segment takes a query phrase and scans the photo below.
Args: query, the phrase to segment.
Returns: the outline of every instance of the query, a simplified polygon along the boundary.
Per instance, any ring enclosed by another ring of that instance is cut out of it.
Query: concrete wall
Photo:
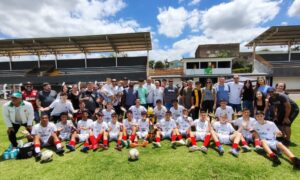
[[[275,87],[276,83],[281,82],[285,82],[286,84],[287,91],[288,90],[300,90],[300,76],[296,77],[273,77],[273,84]]]

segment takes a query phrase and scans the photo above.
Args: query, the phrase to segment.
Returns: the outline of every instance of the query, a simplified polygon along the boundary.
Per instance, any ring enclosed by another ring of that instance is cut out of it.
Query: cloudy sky
[[[278,25],[295,25],[300,22],[300,0],[192,0],[0,0],[0,39],[13,38],[84,35],[98,34],[150,31],[152,36],[152,43],[153,49],[150,53],[150,59],[167,59],[172,60],[184,57],[193,57],[196,48],[198,44],[220,43],[224,43],[228,42],[233,43],[240,42],[242,50],[248,50],[242,45],[258,35],[271,26]]]

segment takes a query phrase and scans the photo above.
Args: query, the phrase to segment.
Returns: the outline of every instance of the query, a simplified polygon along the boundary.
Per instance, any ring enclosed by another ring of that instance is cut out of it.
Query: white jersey
[[[164,120],[165,115],[167,111],[167,108],[164,106],[161,107],[161,109],[158,109],[157,105],[154,109],[154,114],[157,119],[158,124],[163,118]]]
[[[172,112],[172,118],[174,119],[178,119],[181,115],[182,117],[182,114],[184,107],[180,105],[179,104],[177,109],[176,110],[173,106],[170,108],[171,114]]]
[[[194,121],[194,124],[196,128],[196,131],[201,132],[205,132],[205,133],[209,131],[209,124],[207,120],[203,121],[199,119],[198,119]]]
[[[67,121],[64,125],[62,122],[58,122],[56,125],[57,130],[58,129],[61,129],[60,134],[61,137],[63,137],[63,139],[70,137],[71,134],[73,129],[75,129],[73,122],[71,120],[67,120]]]
[[[153,92],[154,98],[154,106],[156,106],[156,102],[157,100],[161,100],[161,101],[163,105],[163,98],[164,88],[160,87],[159,88],[155,88]]]
[[[133,118],[136,119],[141,119],[141,112],[147,112],[146,108],[143,106],[136,107],[135,105],[132,106],[128,109],[131,110],[133,114]]]
[[[137,121],[134,119],[133,118],[130,122],[128,119],[124,119],[123,121],[123,125],[125,126],[127,134],[131,134],[133,126],[137,125]]]
[[[113,102],[113,106],[116,106],[120,104],[121,102],[121,98],[123,97],[119,96],[123,94],[123,90],[124,90],[122,86],[115,86],[113,90],[114,90],[115,100]]]
[[[117,134],[123,130],[123,124],[119,122],[113,123],[114,122],[110,122],[108,125],[109,129],[110,129],[110,133],[113,134]]]
[[[80,131],[80,134],[89,134],[89,133],[92,128],[93,124],[93,120],[89,119],[85,120],[80,120],[79,119],[78,124],[77,126]]]
[[[148,94],[146,99],[147,103],[153,103],[154,101],[154,93],[155,85],[153,84],[147,84],[147,82],[144,86],[145,89],[146,87]]]
[[[41,124],[39,123],[33,126],[31,133],[33,135],[39,135],[41,139],[44,142],[42,143],[47,143],[52,133],[57,131],[57,129],[54,123],[50,122],[49,121],[46,127],[41,126]]]
[[[213,126],[216,132],[217,133],[223,135],[229,135],[233,133],[234,131],[235,133],[235,131],[231,124],[229,123],[225,123],[223,124],[218,121],[214,123]]]
[[[185,132],[189,129],[191,124],[193,123],[193,119],[190,117],[186,117],[186,118],[182,116],[180,116],[177,120],[176,122],[179,130],[181,132]]]
[[[61,116],[59,115],[63,112],[69,112],[73,113],[74,111],[73,105],[72,105],[71,101],[67,100],[64,104],[60,99],[57,99],[51,103],[49,107],[52,109],[51,114],[51,116]]]
[[[242,131],[241,132],[244,137],[248,137],[251,136],[252,133],[249,131],[253,130],[255,125],[256,121],[255,119],[250,117],[248,121],[244,121],[243,118],[243,117],[241,117],[237,119],[233,121],[232,120],[233,125],[238,127],[239,129],[242,128]]]
[[[116,112],[112,109],[109,111],[107,109],[103,109],[102,111],[103,115],[103,120],[107,123],[108,123],[112,121],[112,116],[111,118],[112,113]]]
[[[92,130],[95,137],[97,137],[101,131],[106,131],[108,129],[108,125],[107,123],[103,121],[102,123],[97,122],[99,121],[94,121],[92,125]]]
[[[148,119],[144,120],[140,119],[138,122],[138,124],[139,130],[137,131],[142,132],[147,132],[148,134],[149,128],[149,120]]]
[[[261,124],[257,122],[254,125],[254,130],[258,133],[260,138],[263,140],[276,140],[276,132],[279,131],[278,127],[276,126],[274,122],[268,121],[264,121],[266,122],[265,124]]]
[[[237,83],[237,84],[233,82],[229,82],[231,83],[228,83],[229,91],[229,103],[234,104],[241,104],[241,99],[240,95],[243,87],[243,84],[241,83]]]
[[[162,131],[168,134],[172,132],[172,130],[176,128],[176,123],[174,119],[171,119],[168,121],[164,119],[158,124],[158,127],[160,127]]]
[[[215,113],[216,117],[220,118],[220,116],[224,113],[228,114],[227,115],[227,119],[231,121],[232,119],[232,115],[233,117],[234,112],[231,106],[227,106],[225,107],[227,108],[223,109],[220,107],[217,108]]]

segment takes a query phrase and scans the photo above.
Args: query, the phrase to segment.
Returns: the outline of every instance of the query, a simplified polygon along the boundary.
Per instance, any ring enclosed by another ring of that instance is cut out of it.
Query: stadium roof
[[[258,36],[247,44],[246,46],[266,46],[283,45],[287,45],[300,44],[300,25],[296,25],[292,26],[273,26]]]
[[[36,38],[12,39],[6,39],[0,40],[0,56],[13,56],[36,55],[65,54],[88,53],[113,52],[138,51],[147,51],[152,49],[151,38],[150,32],[139,32],[135,33],[115,34],[99,35],[77,36],[56,37]]]

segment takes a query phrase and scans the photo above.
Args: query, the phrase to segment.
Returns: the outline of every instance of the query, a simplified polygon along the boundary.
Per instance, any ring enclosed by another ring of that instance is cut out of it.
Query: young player
[[[122,140],[125,141],[127,140],[127,138],[124,134],[123,136],[123,131],[124,127],[122,123],[118,122],[118,115],[115,113],[113,113],[112,116],[112,120],[108,125],[109,141],[117,141],[116,150],[121,151],[122,149]]]
[[[64,152],[64,150],[60,140],[59,139],[56,133],[57,131],[55,124],[51,122],[49,122],[49,118],[47,114],[41,116],[41,120],[39,124],[34,125],[31,133],[34,137],[33,139],[34,144],[34,148],[36,160],[40,160],[41,156],[41,147],[53,145],[57,146],[56,147],[56,153],[59,154],[63,154]]]
[[[146,141],[149,131],[149,127],[150,123],[148,117],[147,119],[147,114],[146,112],[142,112],[142,117],[139,121],[138,119],[138,128],[137,135],[138,139],[143,139],[143,143],[147,141],[147,139]]]
[[[133,118],[137,120],[140,119],[141,119],[141,112],[145,111],[145,112],[147,111],[145,107],[141,105],[140,99],[136,99],[135,104],[136,102],[136,104],[130,107],[129,110],[131,110],[133,113]]]
[[[264,112],[260,111],[257,111],[256,116],[257,123],[255,123],[254,129],[259,135],[263,148],[272,160],[275,165],[277,165],[281,164],[280,159],[279,161],[278,157],[272,150],[278,151],[282,151],[289,159],[293,164],[295,168],[299,169],[300,167],[300,159],[293,154],[289,149],[280,142],[276,140],[276,137],[282,136],[282,133],[273,122],[265,120],[264,117]]]
[[[236,131],[235,131],[231,124],[228,122],[227,113],[223,113],[219,116],[220,118],[220,120],[214,123],[213,126],[218,138],[222,144],[232,144],[232,148],[230,151],[231,154],[237,157],[239,154],[238,149],[238,145],[240,141],[241,135],[242,134]]]
[[[102,110],[102,114],[105,116],[103,117],[105,122],[108,123],[110,123],[112,121],[112,117],[111,115],[116,112],[114,111],[112,102],[107,102],[106,107],[107,108]]]
[[[71,137],[72,134],[76,133],[76,129],[72,121],[70,120],[68,120],[68,113],[66,112],[62,112],[60,115],[60,122],[57,123],[56,126],[59,139],[63,141],[69,141]]]
[[[160,122],[165,116],[165,112],[166,114],[167,109],[166,107],[162,105],[162,100],[158,99],[157,101],[156,99],[156,105],[154,109],[154,113],[156,120],[157,123],[161,123]]]
[[[182,136],[186,138],[187,137],[189,133],[190,127],[193,123],[193,119],[190,117],[188,115],[189,112],[188,111],[186,108],[184,108],[182,114],[182,116],[178,117],[178,119],[176,121],[177,127],[179,131],[179,132]]]
[[[127,140],[127,146],[134,143],[136,138],[137,124],[137,119],[136,121],[133,117],[132,111],[130,110],[129,109],[126,113],[127,119],[125,119],[123,120],[123,124],[125,128],[123,131],[123,132],[127,134],[123,135],[125,136],[125,135],[129,137],[129,143]]]
[[[178,100],[176,99],[172,101],[172,105],[173,105],[170,109],[170,110],[172,114],[172,118],[176,120],[181,116],[182,116],[182,112],[184,108],[183,106],[178,104]]]
[[[231,121],[233,116],[234,112],[232,107],[227,105],[227,101],[223,99],[221,99],[220,102],[220,107],[217,108],[215,114],[215,115],[217,118],[217,120],[219,120],[219,116],[223,113],[226,113],[227,115],[228,120]]]

